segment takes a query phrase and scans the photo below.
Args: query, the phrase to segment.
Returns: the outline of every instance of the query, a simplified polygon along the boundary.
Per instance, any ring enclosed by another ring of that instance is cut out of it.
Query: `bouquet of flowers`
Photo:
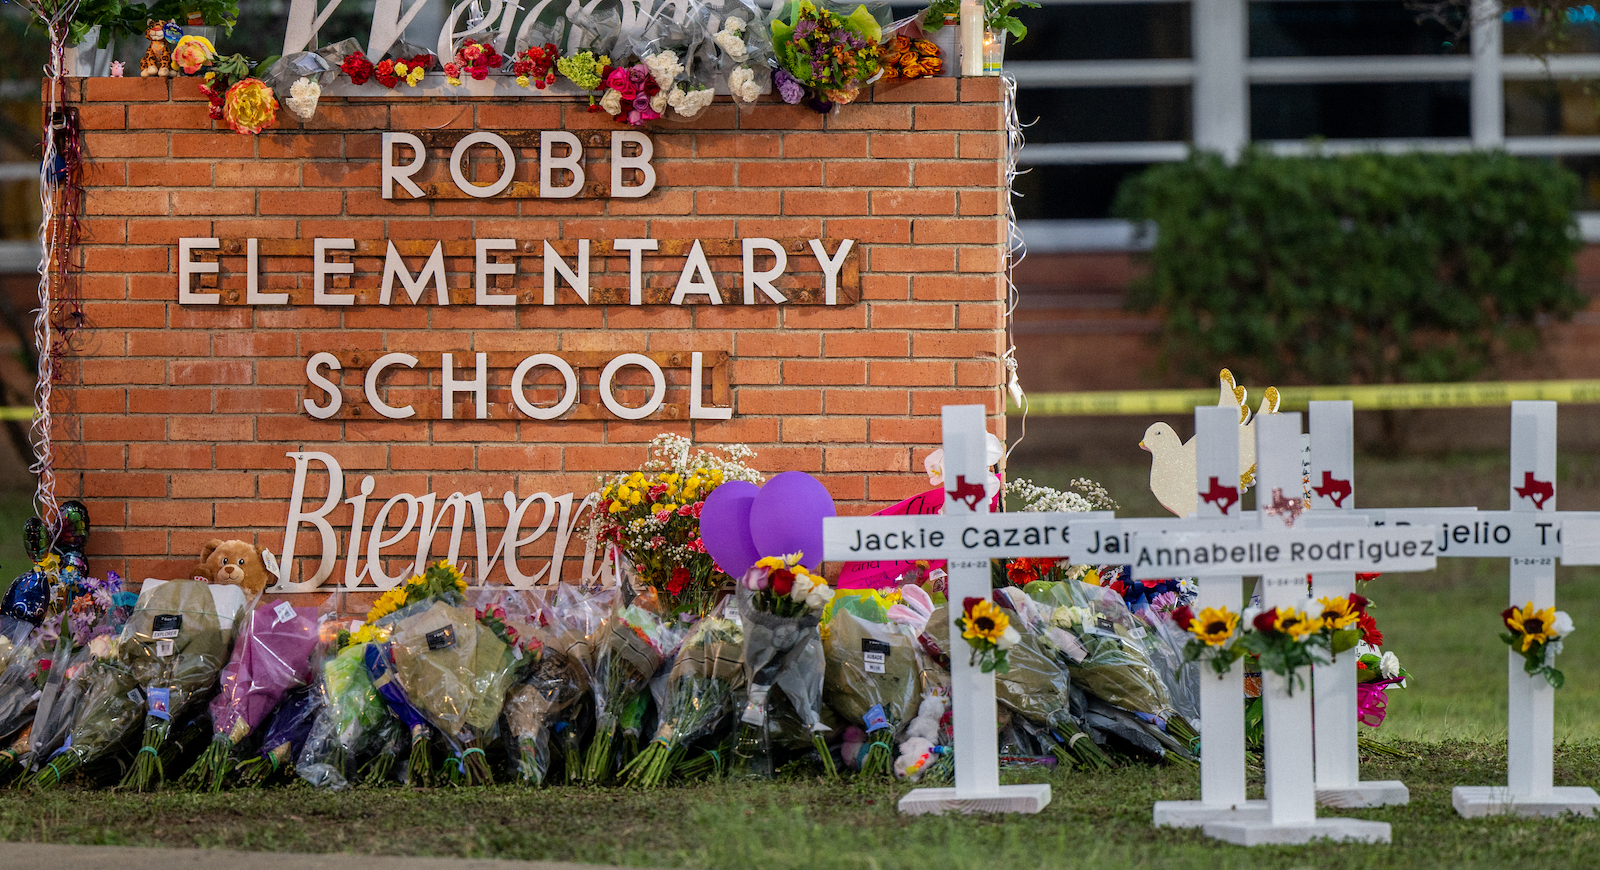
[[[1500,635],[1501,639],[1524,658],[1524,671],[1531,676],[1543,676],[1552,687],[1559,688],[1564,684],[1564,674],[1554,667],[1555,656],[1562,651],[1563,641],[1574,629],[1573,621],[1565,611],[1556,611],[1553,606],[1537,611],[1531,601],[1521,607],[1512,606],[1501,613],[1501,617],[1507,631]]]
[[[1405,687],[1410,675],[1392,651],[1382,651],[1363,642],[1357,645],[1357,720],[1375,729],[1381,725],[1386,715],[1386,690],[1392,686]]]
[[[322,695],[315,684],[290,690],[269,717],[259,751],[253,757],[242,762],[235,768],[241,782],[257,785],[290,768],[303,749],[322,703]]]
[[[110,647],[103,658],[97,655],[89,670],[87,690],[80,714],[73,725],[63,748],[47,759],[36,758],[34,763],[45,762],[32,783],[39,788],[50,788],[58,785],[75,772],[110,755],[125,743],[136,739],[144,719],[144,700],[139,683],[116,652],[119,640],[103,644]]]
[[[659,727],[652,741],[630,764],[626,771],[628,782],[646,787],[657,787],[663,784],[685,754],[685,747],[697,739],[710,734],[732,710],[734,696],[744,683],[743,655],[744,635],[742,626],[720,610],[696,623],[689,637],[679,649],[667,679],[666,701],[661,708]]]
[[[493,780],[481,745],[498,719],[514,664],[522,657],[517,639],[496,630],[497,626],[481,622],[471,608],[456,606],[437,600],[397,613],[389,646],[397,675],[408,697],[455,749],[460,759],[457,768],[464,784],[487,784]]]
[[[543,785],[549,772],[551,726],[570,710],[579,706],[589,686],[583,661],[587,654],[588,637],[573,631],[550,631],[543,634],[528,650],[532,660],[526,676],[512,688],[505,702],[506,721],[515,745],[517,771],[523,783]]]
[[[958,620],[958,625],[962,630],[962,636],[969,646],[971,663],[980,664],[980,672],[1004,674],[1010,670],[1008,652],[1021,638],[1019,632],[1010,625],[1009,616],[991,600],[969,596],[963,600],[963,614]]]
[[[1322,633],[1323,623],[1321,618],[1292,607],[1277,607],[1268,609],[1248,608],[1243,615],[1248,628],[1237,642],[1247,652],[1258,656],[1262,670],[1277,674],[1285,679],[1287,691],[1290,695],[1297,686],[1304,687],[1305,683],[1301,668],[1329,662],[1320,654],[1328,648],[1328,640]]]
[[[58,642],[31,726],[26,755],[34,766],[57,750],[67,738],[82,702],[90,689],[96,663],[116,656],[116,637],[132,612],[137,596],[121,590],[122,579],[112,572],[105,581],[89,579],[66,613],[66,629]]]
[[[860,87],[879,76],[883,25],[864,4],[845,14],[837,13],[826,4],[819,6],[808,0],[788,0],[780,14],[772,21],[771,30],[778,67],[773,74],[773,84],[785,103],[796,104],[808,96],[808,106],[819,112],[828,112],[835,106],[852,102],[858,95]]]
[[[513,73],[516,77],[517,84],[522,87],[532,87],[542,90],[553,84],[557,78],[555,69],[560,51],[554,43],[548,42],[542,45],[528,46],[516,54],[513,63]]]
[[[219,791],[231,768],[233,748],[258,728],[287,692],[307,682],[311,665],[310,659],[319,639],[319,614],[315,608],[296,608],[285,601],[274,605],[263,604],[249,614],[235,644],[233,654],[220,676],[220,691],[210,703],[213,742],[182,778],[193,788],[208,784],[211,791]]]
[[[373,782],[385,779],[404,740],[404,731],[374,686],[366,666],[366,646],[386,640],[387,630],[368,624],[353,632],[341,631],[334,642],[334,653],[321,664],[319,687],[322,702],[295,765],[295,773],[315,787],[340,790],[356,778]]]
[[[913,716],[920,701],[919,664],[913,639],[893,624],[868,620],[850,610],[837,610],[823,629],[825,663],[824,699],[830,709],[848,723],[862,727],[866,736],[865,751],[856,766],[865,775],[887,775],[893,766],[893,741],[903,722]],[[846,756],[847,764],[855,760]]]
[[[603,52],[586,49],[569,56],[560,58],[556,62],[557,71],[580,89],[589,92],[590,112],[598,111],[597,98],[611,71],[611,58]]]
[[[599,101],[599,106],[622,123],[632,126],[643,126],[645,122],[659,119],[667,104],[667,95],[663,93],[646,63],[640,62],[632,65],[613,67],[604,78],[605,90]]]
[[[595,670],[599,637],[620,597],[618,589],[582,590],[572,585],[562,585],[556,592],[551,618],[551,632],[558,632],[551,646],[581,668],[583,683],[579,698],[556,714],[550,727],[556,748],[563,760],[564,774],[568,783],[579,783],[582,778],[584,762],[583,752],[594,727],[593,692],[590,679]]]
[[[449,84],[456,86],[462,84],[461,76],[464,74],[476,81],[485,81],[491,72],[497,72],[505,63],[505,57],[497,52],[493,45],[469,38],[465,40],[457,50],[452,60],[445,64],[444,69]],[[428,55],[429,66],[433,59]]]
[[[1353,593],[1343,597],[1324,597],[1317,600],[1321,610],[1317,618],[1323,643],[1335,659],[1339,653],[1355,648],[1361,639],[1360,621],[1370,603],[1368,599],[1358,594]]]
[[[660,434],[650,441],[649,458],[642,469],[603,481],[600,506],[591,522],[590,535],[598,543],[611,544],[637,569],[641,582],[652,588],[670,616],[682,613],[705,615],[717,603],[722,587],[732,579],[718,568],[701,540],[700,517],[706,497],[726,481],[737,480],[760,483],[763,476],[744,463],[756,454],[742,443],[723,446],[720,455],[707,450],[691,452],[691,442],[681,436]]]
[[[938,75],[942,72],[943,64],[938,46],[924,38],[897,34],[890,40],[882,62],[887,75],[891,79],[911,79]]]
[[[406,781],[412,786],[427,786],[433,781],[433,760],[430,743],[433,730],[424,713],[414,705],[399,679],[390,643],[368,643],[365,652],[366,669],[374,687],[395,716],[410,734],[411,746],[406,771]]]
[[[214,685],[228,658],[234,623],[245,603],[241,587],[191,581],[146,582],[119,641],[119,656],[142,690],[147,704],[144,741],[122,784],[142,791],[161,782],[160,749],[170,731],[174,717],[185,712],[190,702]]]
[[[666,656],[671,655],[677,639],[657,614],[635,605],[628,605],[615,610],[602,627],[596,640],[596,656],[591,682],[596,718],[595,731],[583,763],[583,781],[590,784],[602,782],[611,771],[613,742],[626,710],[645,690]]]
[[[769,698],[772,688],[778,688],[804,729],[811,733],[812,741],[829,775],[834,775],[832,755],[822,735],[830,729],[820,719],[826,662],[819,630],[822,608],[833,599],[833,590],[799,564],[803,554],[798,553],[761,559],[741,579],[736,594],[737,609],[744,628],[744,671],[748,689],[740,720],[735,750],[738,763],[749,776],[771,776],[769,722],[783,709]]]

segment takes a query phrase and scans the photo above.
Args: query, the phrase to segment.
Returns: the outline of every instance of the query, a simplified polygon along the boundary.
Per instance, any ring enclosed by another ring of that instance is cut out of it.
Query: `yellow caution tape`
[[[35,409],[31,407],[18,406],[16,407],[0,407],[0,421],[27,421],[32,419],[35,415]]]
[[[1282,387],[1282,410],[1304,409],[1309,401],[1350,400],[1356,410],[1487,407],[1504,406],[1515,400],[1550,400],[1572,404],[1600,404],[1600,380],[1562,380],[1548,381]],[[1216,404],[1218,392],[1215,388],[1206,390],[1165,390],[1035,393],[1027,395],[1029,416],[1152,415],[1191,413],[1196,406]],[[1008,414],[1021,415],[1021,409],[1008,401]],[[1252,406],[1258,396],[1250,395]]]

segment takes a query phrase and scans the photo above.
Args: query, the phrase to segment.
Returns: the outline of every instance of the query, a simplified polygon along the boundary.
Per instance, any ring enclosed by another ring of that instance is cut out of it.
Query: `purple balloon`
[[[817,570],[823,561],[823,538],[822,519],[837,515],[833,499],[822,483],[804,472],[790,471],[775,476],[764,485],[754,499],[749,515],[750,533],[757,551],[763,556],[780,556],[799,551],[802,555],[801,563],[811,570]]]
[[[716,488],[705,500],[700,519],[702,542],[719,567],[736,579],[745,574],[760,557],[751,535],[750,522],[751,508],[760,488],[748,481],[727,481]]]

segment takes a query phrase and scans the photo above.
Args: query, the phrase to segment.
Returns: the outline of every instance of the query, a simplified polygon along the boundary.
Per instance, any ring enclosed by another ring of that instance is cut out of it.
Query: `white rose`
[[[103,660],[111,657],[115,651],[115,639],[113,635],[102,635],[91,640],[89,646],[91,654],[94,658]]]
[[[817,609],[826,605],[834,596],[834,591],[825,583],[818,582],[809,593],[806,599],[806,604],[813,609]]]
[[[612,116],[620,115],[622,99],[620,93],[614,89],[610,89],[602,97],[599,102],[600,107]]]
[[[651,97],[650,102],[650,108],[658,114],[663,114],[667,108],[668,104],[668,92],[662,91]]]
[[[684,71],[684,66],[680,63],[676,52],[665,50],[655,54],[646,56],[644,61],[656,83],[663,90],[669,89],[676,77]]]
[[[1565,637],[1575,630],[1573,621],[1568,613],[1564,611],[1556,611],[1551,629],[1559,637]]]
[[[749,57],[749,51],[742,37],[742,31],[736,32],[725,29],[715,35],[714,39],[719,48],[726,54],[729,59],[735,62],[745,62]]]
[[[1008,650],[1017,644],[1020,640],[1020,633],[1012,626],[1008,625],[995,645],[1001,650]]]
[[[1400,669],[1400,665],[1397,655],[1392,652],[1386,652],[1380,657],[1379,668],[1380,674],[1383,679],[1394,679],[1399,675]]]
[[[320,85],[314,80],[305,76],[291,85],[291,96],[284,101],[284,106],[302,121],[309,121],[315,112],[320,95]]]
[[[797,575],[794,579],[790,595],[791,599],[797,602],[801,602],[806,601],[815,584],[812,580],[804,576]]]

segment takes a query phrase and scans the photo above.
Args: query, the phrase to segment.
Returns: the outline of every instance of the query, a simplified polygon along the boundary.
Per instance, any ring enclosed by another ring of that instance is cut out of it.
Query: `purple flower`
[[[804,39],[816,32],[818,26],[816,21],[810,19],[806,19],[799,22],[795,27],[793,33],[793,38],[798,39]]]
[[[778,69],[773,72],[773,84],[779,95],[785,103],[793,105],[799,103],[804,94],[804,90],[796,78],[786,70]]]

